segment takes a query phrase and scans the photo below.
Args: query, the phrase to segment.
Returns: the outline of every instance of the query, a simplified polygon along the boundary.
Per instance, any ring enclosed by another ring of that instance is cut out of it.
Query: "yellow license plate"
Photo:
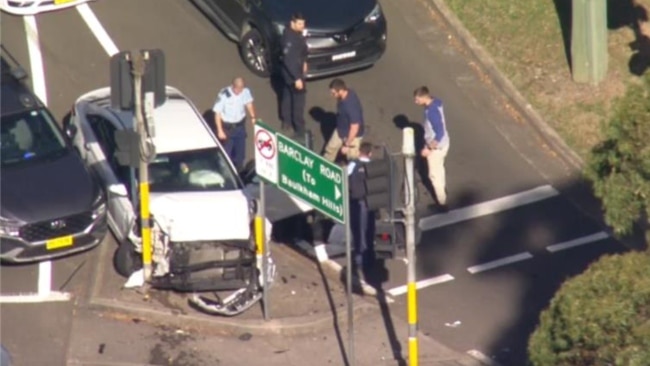
[[[65,236],[52,239],[47,241],[46,244],[46,249],[49,250],[53,250],[70,246],[73,244],[73,238],[70,234],[69,236]]]
[[[54,4],[56,5],[60,5],[74,1],[75,0],[54,0]]]

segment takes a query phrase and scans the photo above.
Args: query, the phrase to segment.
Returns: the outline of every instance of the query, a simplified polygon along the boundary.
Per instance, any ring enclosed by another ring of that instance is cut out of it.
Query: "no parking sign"
[[[261,122],[256,122],[254,129],[255,159],[255,168],[257,175],[272,184],[277,184],[278,178],[278,165],[277,142],[276,133],[268,126]]]

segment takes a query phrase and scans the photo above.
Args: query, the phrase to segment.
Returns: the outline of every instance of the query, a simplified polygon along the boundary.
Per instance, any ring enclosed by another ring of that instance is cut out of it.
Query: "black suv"
[[[192,0],[230,39],[238,42],[241,55],[247,67],[256,75],[267,77],[273,72],[280,54],[279,45],[282,33],[294,12],[301,12],[306,20],[306,38],[308,46],[308,67],[307,78],[312,78],[341,73],[373,65],[382,55],[386,49],[387,31],[386,22],[380,4],[375,0],[318,0],[300,1],[278,0]]]
[[[1,110],[0,129],[1,133],[0,150],[1,171],[0,180],[0,260],[4,262],[31,262],[50,259],[92,248],[101,242],[107,233],[106,202],[105,195],[98,181],[94,178],[70,143],[69,139],[43,104],[22,82],[27,75],[3,48],[1,63]]]

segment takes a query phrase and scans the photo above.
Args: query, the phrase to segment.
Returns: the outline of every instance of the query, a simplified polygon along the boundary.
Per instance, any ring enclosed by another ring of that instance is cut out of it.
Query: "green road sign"
[[[322,213],[339,222],[344,224],[346,217],[344,210],[344,173],[342,168],[330,162],[278,132],[277,136],[277,159],[278,173],[277,186],[284,191],[306,202]]]

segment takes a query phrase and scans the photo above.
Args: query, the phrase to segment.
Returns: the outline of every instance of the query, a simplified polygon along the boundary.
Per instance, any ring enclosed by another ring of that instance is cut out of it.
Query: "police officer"
[[[374,212],[368,210],[366,199],[367,192],[365,186],[365,163],[370,162],[372,151],[372,144],[368,142],[361,142],[359,149],[359,157],[349,162],[347,168],[347,172],[349,177],[350,219],[350,223],[354,247],[354,254],[353,269],[360,278],[369,269],[372,262],[374,252],[373,247],[375,232],[374,226],[375,222]]]
[[[304,137],[305,127],[304,115],[306,94],[305,75],[307,71],[307,44],[304,38],[303,33],[305,26],[305,20],[303,15],[295,12],[292,16],[289,26],[285,28],[281,39],[282,58],[281,63],[282,91],[281,102],[282,129],[293,128],[296,137]]]
[[[224,148],[238,171],[242,168],[245,160],[246,144],[246,128],[245,123],[247,111],[253,125],[255,122],[256,118],[252,95],[249,89],[245,86],[243,78],[237,76],[233,81],[231,85],[220,90],[213,108],[215,115],[215,121],[217,136],[223,144]]]

